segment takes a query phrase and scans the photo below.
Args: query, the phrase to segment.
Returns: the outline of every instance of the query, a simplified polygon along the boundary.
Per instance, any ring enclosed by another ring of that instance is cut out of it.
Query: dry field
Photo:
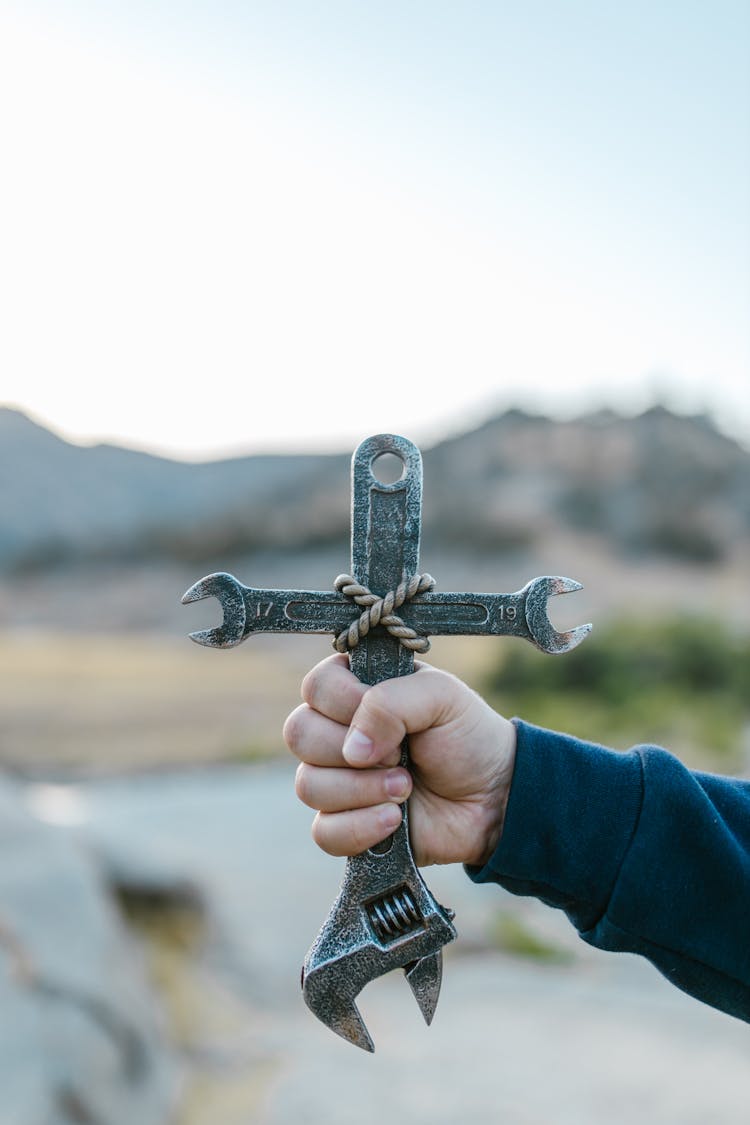
[[[187,642],[150,635],[69,634],[35,632],[0,637],[0,720],[2,764],[27,772],[70,768],[87,772],[137,770],[163,766],[267,755],[281,749],[280,723],[299,697],[298,676],[277,645],[246,646],[240,654],[207,652]]]
[[[0,764],[23,773],[70,771],[88,773],[139,770],[216,761],[251,759],[285,752],[281,735],[284,718],[299,701],[300,680],[307,669],[331,651],[325,637],[259,638],[235,651],[211,651],[179,639],[143,634],[96,634],[34,631],[0,634]],[[447,649],[439,663],[471,678],[472,664],[487,649],[459,639],[458,644],[434,646]]]
[[[236,650],[212,651],[189,643],[186,632],[217,623],[216,602],[181,607],[178,596],[198,576],[192,569],[143,567],[129,570],[76,571],[0,582],[0,766],[28,773],[131,771],[202,762],[249,759],[284,752],[280,729],[286,715],[299,701],[299,684],[307,668],[331,652],[328,637],[257,636]],[[749,560],[739,557],[723,570],[615,560],[603,554],[600,545],[576,539],[551,545],[545,557],[519,560],[455,557],[428,560],[441,589],[514,589],[537,573],[568,573],[584,581],[585,591],[556,601],[549,609],[557,627],[633,612],[698,609],[749,628],[750,602],[746,595]],[[238,565],[235,572],[258,585],[325,588],[340,561],[324,555],[257,560]],[[486,638],[434,638],[429,660],[477,685],[504,642]],[[507,642],[507,660],[519,642]]]

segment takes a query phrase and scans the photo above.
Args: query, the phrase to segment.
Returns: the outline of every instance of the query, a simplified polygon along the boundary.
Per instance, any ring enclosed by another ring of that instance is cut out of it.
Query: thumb
[[[369,688],[365,693],[354,714],[343,745],[343,756],[349,765],[355,767],[370,767],[394,764],[398,761],[404,736],[444,724],[462,710],[462,694],[469,691],[455,677],[428,666],[422,666],[414,674],[382,682]]]

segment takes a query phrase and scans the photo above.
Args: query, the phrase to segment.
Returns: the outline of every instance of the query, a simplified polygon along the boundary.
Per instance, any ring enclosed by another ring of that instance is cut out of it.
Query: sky
[[[274,449],[347,449],[371,432],[394,431],[427,443],[513,405],[566,417],[605,406],[634,413],[656,400],[686,412],[709,410],[723,428],[750,445],[750,5],[744,0],[379,0],[121,0],[0,0],[0,402],[21,408],[72,441],[110,441],[180,457],[203,458]]]

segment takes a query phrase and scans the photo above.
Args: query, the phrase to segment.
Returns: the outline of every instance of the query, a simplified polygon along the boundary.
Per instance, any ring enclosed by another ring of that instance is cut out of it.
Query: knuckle
[[[338,856],[344,854],[335,844],[328,829],[329,827],[329,819],[323,814],[317,813],[311,825],[311,835],[314,842],[321,850],[333,856]]]
[[[282,736],[288,748],[292,751],[297,744],[300,736],[299,725],[299,718],[298,714],[299,708],[297,708],[287,716],[282,729]]]
[[[318,672],[318,665],[307,673],[302,680],[301,689],[301,695],[305,704],[314,709],[315,707],[315,701],[319,694],[320,678]]]
[[[297,798],[309,807],[312,799],[311,782],[311,769],[306,763],[302,762],[297,768],[295,775],[295,791]]]
[[[326,846],[325,833],[322,826],[321,815],[318,813],[314,818],[311,825],[311,835],[314,843],[324,851],[329,851]]]
[[[311,713],[308,705],[302,704],[289,714],[283,725],[282,734],[287,747],[298,756],[303,745]]]

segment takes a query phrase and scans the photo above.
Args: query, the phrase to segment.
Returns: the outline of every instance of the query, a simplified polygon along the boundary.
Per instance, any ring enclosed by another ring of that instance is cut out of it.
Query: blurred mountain
[[[435,522],[448,535],[492,548],[528,542],[562,529],[600,534],[616,552],[662,554],[700,561],[718,560],[750,535],[750,452],[719,431],[707,415],[681,416],[657,405],[635,418],[625,418],[607,409],[569,421],[558,421],[513,410],[490,420],[478,429],[437,446],[426,455]]]
[[[0,571],[30,567],[37,569],[76,559],[124,559],[154,555],[197,557],[237,546],[288,545],[331,533],[337,519],[339,532],[347,525],[348,456],[257,456],[202,463],[181,462],[109,445],[82,447],[68,443],[13,409],[0,408]],[[338,504],[325,502],[329,478],[338,494]],[[308,510],[309,502],[320,493],[315,515]]]
[[[707,416],[681,416],[657,406],[632,419],[605,410],[567,422],[511,410],[425,451],[425,527],[430,541],[495,551],[527,546],[559,529],[599,534],[618,552],[670,555],[694,561],[718,561],[750,537],[750,453],[718,430]],[[0,571],[41,570],[64,562],[162,557],[195,561],[263,548],[299,548],[347,541],[349,521],[349,455],[261,455],[203,463],[180,462],[109,445],[82,447],[65,442],[17,411],[0,408]]]

